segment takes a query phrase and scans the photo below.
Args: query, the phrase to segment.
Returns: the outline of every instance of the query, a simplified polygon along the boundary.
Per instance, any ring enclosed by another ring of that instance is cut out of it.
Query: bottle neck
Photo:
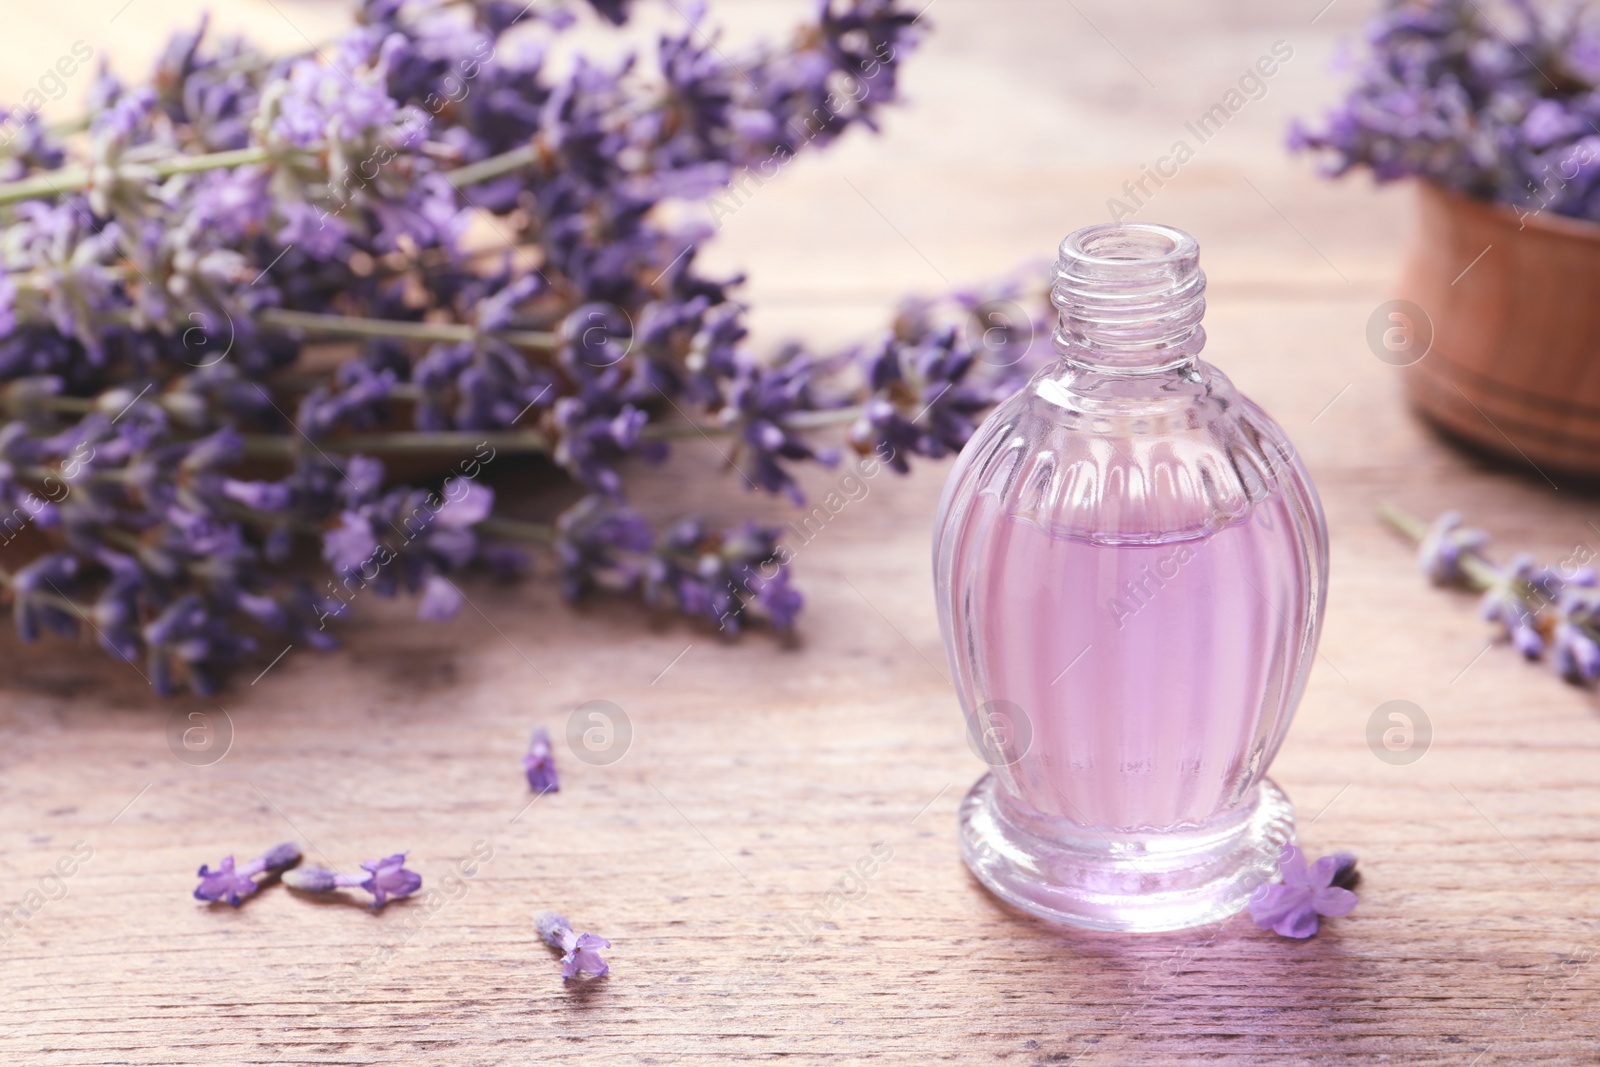
[[[1156,224],[1101,224],[1075,231],[1060,244],[1051,297],[1061,316],[1052,341],[1063,358],[1075,368],[1117,375],[1143,375],[1169,372],[1193,365],[1206,340],[1203,327],[1205,277],[1198,264],[1198,245],[1194,238],[1181,230]]]

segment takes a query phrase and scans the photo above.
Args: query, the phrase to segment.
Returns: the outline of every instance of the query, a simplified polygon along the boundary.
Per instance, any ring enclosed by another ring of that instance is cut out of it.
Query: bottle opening
[[[1075,232],[1063,241],[1062,255],[1109,263],[1149,262],[1169,259],[1183,252],[1187,246],[1195,246],[1194,239],[1184,232],[1154,224],[1109,225],[1088,227]]]
[[[1205,277],[1199,266],[1199,245],[1191,235],[1173,227],[1150,223],[1110,224],[1084,227],[1061,241],[1051,300],[1060,310],[1060,323],[1054,339],[1059,352],[1071,362],[1121,371],[1151,371],[1165,369],[1194,358],[1205,342],[1200,324],[1205,308]]]

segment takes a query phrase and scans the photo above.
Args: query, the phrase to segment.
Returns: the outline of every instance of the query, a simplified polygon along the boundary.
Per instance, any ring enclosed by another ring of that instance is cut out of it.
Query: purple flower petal
[[[418,619],[430,621],[446,621],[456,616],[464,602],[464,597],[456,586],[448,579],[436,574],[428,577],[424,582],[423,595],[418,608]]]
[[[607,939],[586,932],[577,937],[572,950],[563,956],[563,979],[574,979],[582,973],[587,973],[595,977],[603,976],[609,973],[609,964],[600,955],[598,949],[611,948],[611,944]]]
[[[1319,859],[1308,869],[1303,852],[1291,844],[1282,850],[1279,862],[1282,883],[1260,886],[1250,899],[1249,910],[1252,918],[1261,929],[1271,929],[1282,936],[1301,939],[1315,935],[1319,929],[1319,916],[1341,916],[1351,911],[1357,903],[1356,893],[1332,884],[1336,878],[1349,878],[1355,864],[1354,855],[1341,853]]]
[[[236,866],[234,856],[226,855],[215,872],[203,864],[196,873],[201,880],[194,892],[195,899],[210,901],[225,900],[234,907],[240,906],[242,899],[256,892],[259,887],[253,876],[267,872],[275,873],[291,867],[301,859],[300,849],[294,843],[282,843],[242,866]]]
[[[406,853],[399,853],[379,860],[365,861],[360,866],[369,872],[369,876],[360,886],[374,895],[373,908],[381,907],[391,898],[402,898],[415,892],[421,885],[422,880],[420,875],[403,867]]]
[[[562,975],[564,980],[573,980],[585,972],[595,978],[609,974],[609,964],[599,953],[599,949],[608,949],[612,945],[607,939],[590,933],[575,934],[566,918],[556,913],[546,911],[535,916],[535,924],[540,936],[554,951],[562,953]]]
[[[437,516],[437,522],[447,527],[458,529],[466,529],[488,518],[492,510],[495,497],[493,490],[484,486],[462,480],[453,479],[445,483],[446,503]]]
[[[225,900],[234,907],[238,907],[244,897],[253,893],[259,888],[253,879],[236,870],[234,857],[230,855],[225,857],[216,871],[211,871],[207,865],[202,865],[197,872],[201,882],[194,892],[195,899],[210,901]]]
[[[1334,886],[1330,886],[1317,891],[1312,900],[1312,906],[1318,914],[1330,917],[1342,916],[1353,910],[1359,899],[1353,891]]]
[[[541,726],[532,733],[529,750],[522,759],[530,789],[540,794],[559,791],[559,780],[555,764],[549,731]]]

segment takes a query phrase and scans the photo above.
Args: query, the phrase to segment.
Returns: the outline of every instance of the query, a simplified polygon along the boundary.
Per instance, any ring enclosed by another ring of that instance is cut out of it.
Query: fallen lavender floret
[[[612,945],[607,939],[590,933],[575,934],[568,920],[557,913],[546,911],[538,914],[535,919],[536,927],[541,937],[553,950],[562,953],[562,976],[565,981],[575,979],[586,973],[596,978],[609,974],[609,963],[599,955],[599,949],[609,949]]]
[[[1507,566],[1496,566],[1483,552],[1490,539],[1484,531],[1463,526],[1459,513],[1450,510],[1428,524],[1387,506],[1379,511],[1382,518],[1402,533],[1418,542],[1417,564],[1433,583],[1481,593],[1480,612],[1486,620],[1499,626],[1511,645],[1528,660],[1540,660],[1550,651],[1553,667],[1570,683],[1587,686],[1600,678],[1600,578],[1593,567],[1572,560],[1557,567],[1541,566],[1527,553],[1518,553]]]
[[[372,907],[380,908],[390,899],[399,899],[410,895],[420,888],[422,880],[420,875],[403,867],[406,853],[399,853],[382,859],[362,862],[361,866],[368,873],[364,876],[346,875],[321,867],[307,867],[285,872],[284,881],[290,888],[310,893],[325,893],[347,888],[359,888],[373,895]]]
[[[283,843],[274,847],[259,857],[237,868],[232,854],[224,857],[218,869],[213,872],[207,864],[200,867],[196,875],[202,880],[194,892],[195,899],[215,902],[223,899],[236,908],[240,905],[243,898],[256,892],[259,886],[254,876],[283,872],[297,864],[301,858],[300,848],[292,843]]]
[[[560,786],[548,729],[542,726],[535,729],[531,738],[529,750],[522,759],[529,787],[541,795],[548,792],[559,791]]]
[[[1304,939],[1315,935],[1319,929],[1319,917],[1335,917],[1347,914],[1357,905],[1358,897],[1344,885],[1353,884],[1356,877],[1356,858],[1353,853],[1343,852],[1321,858],[1308,867],[1303,853],[1297,846],[1289,845],[1282,850],[1279,861],[1281,883],[1259,886],[1249,902],[1250,915],[1261,929],[1272,929],[1281,936]]]

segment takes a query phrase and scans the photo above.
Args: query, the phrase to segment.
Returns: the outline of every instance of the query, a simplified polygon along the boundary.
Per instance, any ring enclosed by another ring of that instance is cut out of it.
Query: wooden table
[[[795,165],[728,219],[710,264],[748,267],[761,340],[798,332],[827,343],[878,327],[898,293],[976,281],[1051,253],[1061,234],[1107,215],[1107,204],[1280,39],[1295,55],[1140,213],[1197,233],[1211,281],[1208,355],[1286,426],[1319,482],[1332,531],[1332,586],[1321,657],[1273,777],[1297,800],[1308,850],[1355,849],[1365,873],[1358,910],[1302,944],[1258,931],[1246,917],[1183,934],[1134,937],[1051,929],[1002,908],[967,875],[957,854],[952,812],[981,768],[966,746],[937,631],[926,548],[944,465],[882,477],[796,554],[807,605],[796,642],[754,633],[736,642],[613,604],[564,607],[547,570],[520,586],[468,585],[476,611],[446,627],[410,622],[408,605],[362,604],[333,656],[295,649],[253,683],[273,648],[214,701],[154,699],[133,672],[92,649],[0,641],[0,902],[14,907],[75,847],[92,852],[0,949],[0,1059],[9,1064],[695,1063],[699,1062],[1092,1064],[1236,1062],[1574,1063],[1599,1061],[1600,721],[1593,698],[1489,642],[1469,598],[1428,589],[1373,510],[1391,500],[1423,516],[1460,506],[1504,545],[1554,561],[1600,542],[1595,503],[1574,486],[1467,458],[1433,438],[1403,411],[1394,374],[1363,343],[1366,318],[1389,293],[1409,209],[1404,192],[1322,182],[1280,149],[1284,121],[1335,96],[1326,60],[1372,5],[1296,0],[1179,5],[940,0],[926,16],[939,27],[907,71],[908,107],[889,116],[886,132]],[[288,838],[332,866],[406,849],[436,896],[384,909],[309,904],[274,889],[236,911],[189,900],[195,866]],[[195,2],[98,1],[9,11],[0,89],[13,100],[78,39],[136,71]],[[673,490],[640,488],[652,512],[793,515],[740,490],[710,451],[682,446]],[[546,906],[613,940],[611,979],[565,988],[531,921]],[[338,27],[335,5],[240,0],[220,16],[285,50]],[[1380,762],[1365,740],[1369,715],[1391,698],[1417,702],[1435,727],[1431,751],[1408,767]],[[607,767],[575,761],[560,738],[576,705],[611,700],[632,720],[632,746]],[[168,720],[222,707],[235,730],[231,752],[215,766],[185,766],[168,750]],[[555,730],[564,787],[531,805],[517,762],[531,726]],[[739,35],[798,16],[795,4],[723,3]],[[893,853],[848,899],[830,894],[873,847]],[[493,859],[449,881],[475,847]]]

